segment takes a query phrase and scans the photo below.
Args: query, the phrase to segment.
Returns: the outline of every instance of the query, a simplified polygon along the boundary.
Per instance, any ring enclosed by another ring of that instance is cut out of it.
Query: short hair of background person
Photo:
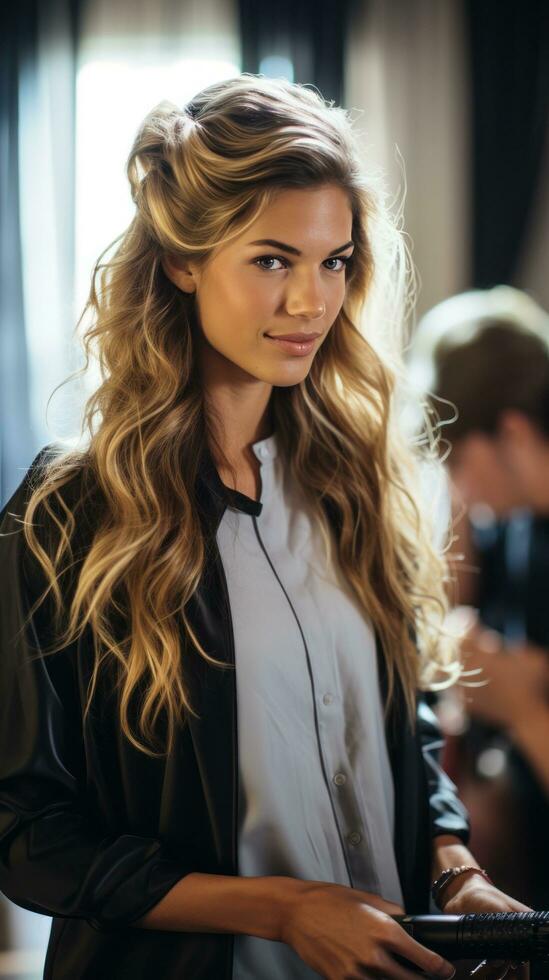
[[[458,533],[465,562],[457,564],[460,601],[470,601],[472,584],[464,568],[474,563],[465,512],[472,518],[483,512],[493,519],[506,519],[518,508],[526,508],[535,513],[549,513],[549,316],[529,294],[509,286],[500,285],[491,289],[469,291],[449,298],[432,309],[419,321],[409,356],[409,368],[414,384],[422,390],[436,419],[440,420],[439,437],[448,444],[447,459],[456,516],[454,531]]]
[[[485,503],[500,517],[505,516],[515,507],[529,507],[533,510],[549,510],[549,494],[541,487],[540,478],[549,466],[549,316],[528,294],[509,286],[499,286],[489,290],[475,290],[453,297],[434,308],[420,321],[414,343],[413,363],[416,375],[423,373],[423,385],[428,392],[431,405],[443,424],[443,436],[451,446],[448,464],[466,504]]]

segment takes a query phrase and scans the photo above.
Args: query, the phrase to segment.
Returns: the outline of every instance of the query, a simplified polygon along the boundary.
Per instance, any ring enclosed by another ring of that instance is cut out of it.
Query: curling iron
[[[536,962],[543,961],[549,962],[549,911],[530,911],[532,912],[472,913],[457,915],[429,914],[392,916],[415,940],[449,960],[464,959],[474,959],[522,961]]]

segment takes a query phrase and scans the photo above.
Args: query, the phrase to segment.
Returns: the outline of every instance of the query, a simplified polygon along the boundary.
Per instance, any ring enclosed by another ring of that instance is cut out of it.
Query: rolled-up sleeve
[[[458,795],[456,786],[440,765],[440,757],[444,744],[444,739],[436,716],[423,697],[419,695],[417,706],[417,725],[425,769],[428,788],[431,830],[431,836],[443,834],[452,834],[458,836],[467,844],[470,836],[470,824],[468,812]]]
[[[155,905],[181,877],[193,870],[180,861],[160,840],[124,832],[106,834],[87,814],[84,793],[86,778],[79,707],[76,697],[72,659],[77,649],[66,648],[49,656],[41,656],[40,616],[36,614],[27,622],[28,614],[36,597],[28,587],[22,526],[12,515],[23,516],[30,470],[0,515],[0,888],[11,901],[30,910],[52,916],[84,918],[98,930],[110,930],[133,923]]]

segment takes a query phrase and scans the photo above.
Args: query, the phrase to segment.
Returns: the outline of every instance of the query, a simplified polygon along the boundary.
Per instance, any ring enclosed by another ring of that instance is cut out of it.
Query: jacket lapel
[[[394,696],[388,714],[385,728],[387,745],[394,785],[395,812],[394,817],[394,845],[395,857],[401,883],[406,911],[428,911],[425,901],[428,887],[429,863],[427,828],[429,824],[428,799],[421,750],[417,737],[410,726],[401,682],[396,678]],[[387,702],[388,682],[386,663],[379,637],[376,633],[376,643],[379,679],[383,705]]]
[[[186,649],[185,661],[193,706],[201,718],[189,717],[189,726],[213,834],[216,859],[224,874],[236,873],[235,833],[237,777],[236,710],[236,682],[234,666],[227,669],[209,666],[193,647]],[[230,665],[235,665],[233,632],[224,571],[215,540],[215,535],[227,503],[224,487],[207,448],[201,460],[198,484],[198,501],[210,556],[202,579],[188,606],[188,616],[201,644],[211,656]]]

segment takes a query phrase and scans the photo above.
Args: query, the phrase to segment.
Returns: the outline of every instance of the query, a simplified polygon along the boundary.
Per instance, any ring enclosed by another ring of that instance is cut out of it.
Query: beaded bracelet
[[[444,870],[431,886],[431,893],[433,900],[439,909],[443,911],[442,907],[439,902],[440,896],[443,891],[452,879],[464,873],[470,871],[480,874],[492,885],[493,882],[485,870],[472,866],[463,865],[458,867],[449,868]]]

